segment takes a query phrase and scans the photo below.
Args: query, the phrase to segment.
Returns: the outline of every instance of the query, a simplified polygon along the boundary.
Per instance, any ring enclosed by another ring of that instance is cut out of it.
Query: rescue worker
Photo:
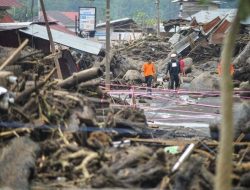
[[[155,65],[154,64],[150,58],[147,58],[147,62],[144,63],[142,69],[143,74],[144,72],[145,81],[147,85],[147,93],[148,91],[151,96],[152,88],[151,90],[152,84],[152,82],[156,75]]]
[[[183,78],[181,78],[185,76],[185,63],[184,59],[180,53],[179,58],[180,70],[180,74],[179,81],[180,79],[179,83],[182,84],[183,84]]]
[[[180,73],[183,75],[181,76],[185,76],[185,63],[184,59],[180,53],[179,57],[180,71]]]
[[[176,91],[178,89],[180,84],[180,80],[179,79],[181,70],[180,69],[180,65],[178,60],[177,59],[177,55],[175,54],[171,54],[171,59],[167,66],[166,76],[167,75],[169,71],[170,79],[170,83],[169,87],[170,89],[174,89],[174,86]]]
[[[222,74],[222,72],[221,61],[218,65],[217,72],[218,70],[218,75],[221,76]],[[230,75],[233,76],[234,72],[234,68],[233,64],[230,64]]]

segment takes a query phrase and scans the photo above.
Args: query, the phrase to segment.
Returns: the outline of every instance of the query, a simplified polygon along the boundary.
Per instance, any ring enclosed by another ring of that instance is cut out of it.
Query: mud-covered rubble
[[[112,151],[115,141],[121,141],[125,138],[149,138],[161,136],[159,130],[151,129],[148,125],[143,110],[137,108],[111,107],[111,103],[129,104],[118,98],[110,98],[101,87],[102,83],[102,69],[98,67],[80,71],[67,78],[60,80],[55,78],[56,72],[54,65],[54,55],[45,55],[39,51],[26,47],[20,53],[13,62],[4,68],[18,66],[19,72],[7,71],[1,71],[1,84],[5,90],[1,91],[1,100],[5,105],[1,107],[0,124],[0,164],[4,170],[0,177],[0,187],[26,189],[32,183],[33,185],[66,187],[70,185],[80,187],[116,186],[121,187],[149,187],[158,185],[162,176],[166,174],[165,168],[160,166],[163,153],[155,154],[151,148],[138,146],[125,148],[129,153],[128,163],[114,168],[123,168],[125,173],[129,164],[141,163],[140,158],[143,162],[138,171],[144,173],[145,158],[150,167],[157,166],[158,170],[154,168],[146,174],[148,179],[154,177],[154,184],[143,185],[139,176],[135,179],[135,173],[132,181],[123,179],[123,174],[107,183],[106,178],[103,174],[103,163],[111,161]],[[145,156],[137,154],[137,149],[146,150]],[[16,156],[16,150],[23,150],[22,155]],[[97,175],[98,183],[93,181],[93,174]],[[113,176],[118,170],[112,168]],[[35,147],[26,152],[28,146]],[[12,54],[5,53],[5,59]],[[12,158],[11,163],[7,161],[10,156]],[[11,82],[10,77],[17,77]],[[132,158],[137,156],[135,163]],[[161,134],[167,132],[162,130]],[[148,159],[152,156],[154,160]],[[121,156],[125,153],[120,152]],[[173,135],[172,131],[169,136]]]
[[[125,44],[121,47],[119,47],[118,51],[122,52],[120,53],[135,60],[145,61],[147,59],[146,58],[150,57],[152,60],[156,61],[160,59],[165,59],[167,54],[171,51],[170,44],[166,41],[168,41],[168,38],[159,38],[155,36],[151,35],[153,36],[146,36],[141,39],[134,41],[130,43]]]
[[[1,89],[0,100],[3,104],[0,110],[0,165],[1,169],[0,180],[0,188],[22,189],[53,188],[133,188],[188,189],[196,188],[202,190],[212,189],[214,184],[215,162],[217,150],[217,142],[213,142],[205,135],[194,130],[181,127],[166,130],[149,126],[143,110],[135,107],[125,108],[129,103],[125,100],[109,96],[103,87],[103,74],[105,62],[105,55],[94,56],[73,52],[74,60],[80,71],[59,81],[56,76],[56,71],[54,67],[54,54],[46,55],[39,51],[26,46],[12,63],[5,67],[5,72],[1,71],[0,81],[5,90]],[[158,64],[167,58],[172,49],[166,39],[149,36],[142,39],[128,43],[113,49],[111,59],[111,71],[113,75],[112,84],[127,85],[124,76],[128,70],[135,70],[139,72],[145,59],[149,57]],[[239,188],[248,188],[249,171],[248,144],[243,142],[235,144],[234,187]],[[191,142],[196,145],[189,158],[173,173],[173,167]],[[2,62],[15,51],[1,46],[0,51]],[[170,148],[174,146],[178,148],[178,152],[174,154],[166,153],[166,147]],[[188,65],[191,72],[188,76],[192,78],[193,73],[198,64]],[[209,71],[209,63],[199,66]],[[206,49],[206,57],[215,55]],[[120,107],[115,107],[111,105],[119,103]],[[115,87],[121,89],[130,89],[127,87]],[[60,50],[56,56],[60,56]],[[210,68],[215,69],[216,65]],[[134,81],[140,83],[143,81]]]
[[[143,141],[135,143],[132,141],[120,141],[119,146],[115,146],[116,142],[111,140],[111,137],[105,133],[95,132],[85,138],[84,133],[79,139],[86,140],[85,144],[81,144],[77,139],[77,133],[64,133],[62,135],[57,131],[49,131],[36,129],[32,132],[37,134],[37,136],[31,133],[25,137],[19,138],[15,138],[8,142],[1,152],[1,156],[0,163],[2,170],[0,177],[0,183],[1,187],[25,189],[29,186],[29,178],[31,185],[31,189],[44,188],[52,189],[57,188],[132,188],[146,189],[148,188],[167,189],[183,189],[196,188],[202,190],[212,189],[214,185],[214,179],[216,155],[217,151],[217,142],[201,141],[195,143],[195,147],[190,153],[192,155],[175,170],[177,161],[192,141],[182,141],[178,142],[174,141],[153,140],[148,143]],[[234,170],[233,168],[234,175],[233,186],[237,189],[249,187],[248,181],[249,169],[248,165],[249,159],[249,152],[247,143],[235,143]],[[173,153],[167,152],[174,148],[171,144],[177,145],[177,152]],[[12,159],[8,159],[8,165],[6,162],[7,157]],[[14,156],[18,152],[18,157]],[[23,166],[23,170],[18,169]]]

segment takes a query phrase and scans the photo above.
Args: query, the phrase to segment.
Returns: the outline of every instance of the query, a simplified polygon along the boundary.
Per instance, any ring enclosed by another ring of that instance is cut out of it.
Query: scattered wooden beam
[[[4,69],[4,67],[11,63],[12,61],[16,59],[18,55],[21,51],[27,44],[29,40],[27,39],[25,39],[25,41],[12,53],[10,57],[8,57],[8,58],[0,67],[0,71]]]

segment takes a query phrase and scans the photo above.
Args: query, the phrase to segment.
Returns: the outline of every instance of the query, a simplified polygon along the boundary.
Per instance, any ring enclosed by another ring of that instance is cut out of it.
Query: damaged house
[[[15,0],[1,0],[0,3],[0,23],[7,23],[14,22],[14,20],[10,14],[9,14],[7,10],[12,9],[10,8],[14,8],[21,7],[23,5],[21,4]]]
[[[168,32],[172,31],[173,34],[169,41],[172,45],[173,49],[179,54],[181,54],[194,57],[194,61],[201,60],[201,56],[205,58],[212,55],[219,56],[219,49],[223,41],[224,37],[227,32],[236,13],[236,9],[217,9],[215,10],[203,10],[196,13],[184,19],[177,19],[176,21],[172,20],[164,22],[164,26],[167,33]],[[236,51],[243,48],[249,40],[249,35],[250,17],[246,20],[241,22],[241,28],[238,40],[240,47],[236,47]],[[202,53],[201,49],[204,50]],[[199,51],[198,53],[195,51]]]
[[[110,22],[111,41],[114,43],[117,42],[117,43],[125,41],[135,40],[139,38],[142,34],[142,30],[134,20],[130,18],[121,18],[123,19],[114,20]],[[95,38],[99,41],[103,43],[105,42],[106,36],[106,23],[101,23],[96,25],[96,29]]]

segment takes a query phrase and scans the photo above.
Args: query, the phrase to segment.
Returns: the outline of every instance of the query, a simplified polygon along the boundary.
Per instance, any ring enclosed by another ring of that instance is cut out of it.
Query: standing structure
[[[179,18],[185,18],[189,17],[194,14],[202,10],[212,10],[219,9],[221,4],[221,2],[219,1],[210,1],[210,2],[206,4],[202,4],[198,1],[200,0],[172,0],[173,3],[179,3],[180,7],[179,14]]]
[[[0,23],[5,23],[14,22],[14,20],[11,16],[7,11],[8,9],[20,7],[23,5],[18,2],[19,1],[13,0],[0,0]]]

